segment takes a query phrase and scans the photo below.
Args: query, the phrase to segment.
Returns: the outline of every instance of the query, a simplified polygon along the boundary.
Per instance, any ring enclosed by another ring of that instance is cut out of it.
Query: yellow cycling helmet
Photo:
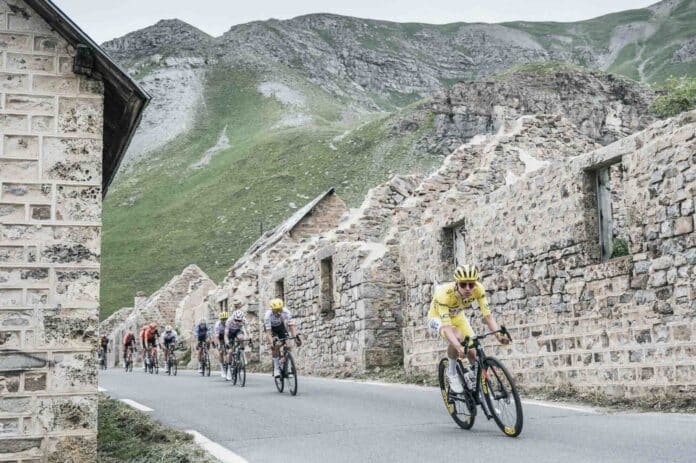
[[[274,311],[280,311],[284,308],[284,303],[281,298],[280,300],[279,298],[275,298],[270,301],[270,308]]]
[[[228,319],[229,317],[229,313],[226,311],[224,311],[219,314],[219,319],[222,321],[224,321]]]
[[[462,282],[479,281],[479,272],[476,266],[472,265],[465,265],[456,267],[454,274],[454,278],[456,282]]]

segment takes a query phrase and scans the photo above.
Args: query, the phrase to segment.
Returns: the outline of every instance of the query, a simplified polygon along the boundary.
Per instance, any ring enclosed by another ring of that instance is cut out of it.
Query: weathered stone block
[[[53,112],[55,106],[54,103],[54,98],[48,96],[32,95],[8,94],[6,97],[6,108],[10,110],[28,111],[42,113],[49,113]]]
[[[55,126],[55,118],[51,116],[32,116],[31,121],[31,131],[35,133],[53,133]]]
[[[51,194],[51,184],[29,184],[3,183],[2,188],[2,195],[5,200],[39,203],[43,202],[46,203],[50,202]]]
[[[4,135],[4,157],[11,157],[37,159],[39,154],[38,137],[34,136]]]
[[[31,41],[29,35],[11,33],[7,32],[4,32],[0,34],[0,50],[21,51],[31,51]]]
[[[2,179],[14,181],[35,181],[39,179],[38,164],[39,163],[36,161],[5,159],[0,159],[0,180]]]
[[[39,451],[41,447],[42,438],[0,438],[0,454],[9,454],[33,451]]]
[[[5,131],[26,131],[28,126],[28,116],[24,115],[12,114],[0,114],[0,130]]]
[[[59,185],[57,189],[56,220],[95,222],[99,220],[101,216],[101,204],[99,200],[101,193],[100,187],[94,186],[85,187],[79,186],[67,186]]]
[[[88,134],[101,135],[103,127],[103,100],[100,98],[60,98],[59,102],[58,125],[58,131],[65,133],[83,133]]]
[[[97,303],[99,299],[99,272],[95,270],[56,270],[56,300],[67,306],[71,303]]]
[[[0,246],[0,263],[20,263],[24,261],[24,246]]]
[[[90,390],[95,390],[97,386],[97,376],[96,355],[90,352],[76,353],[54,354],[55,365],[51,369],[52,378],[51,383],[51,391],[60,392],[66,392]]]
[[[680,235],[685,234],[693,232],[694,228],[694,219],[690,215],[685,217],[680,217],[675,220],[674,229],[674,235]]]
[[[33,79],[33,90],[37,92],[60,95],[75,95],[77,92],[77,78],[54,76],[48,76],[36,75]]]
[[[74,139],[45,137],[44,142],[44,148],[43,173],[46,178],[62,180],[97,182],[101,177],[101,165],[102,145],[100,140],[90,139]]]
[[[25,216],[25,209],[24,205],[10,204],[4,204],[0,203],[0,223],[4,223],[24,220]]]
[[[8,371],[29,370],[43,368],[47,365],[46,357],[45,354],[14,352],[12,353],[4,353],[0,358],[0,371]]]
[[[69,54],[70,52],[68,43],[61,38],[48,36],[36,36],[34,39],[34,50],[38,52],[54,54]]]
[[[24,390],[30,392],[44,391],[46,388],[46,381],[47,377],[45,373],[27,373],[24,377]]]
[[[53,34],[51,27],[37,14],[23,3],[16,2],[12,9],[12,13],[8,14],[8,29],[20,31],[28,31],[36,33],[43,32],[47,35]]]
[[[30,71],[53,72],[55,71],[55,59],[53,56],[33,55],[13,53],[7,53],[7,64],[6,69],[10,71]]]
[[[0,90],[2,91],[9,92],[25,90],[29,90],[29,76],[25,74],[18,74],[6,73],[0,72]]]

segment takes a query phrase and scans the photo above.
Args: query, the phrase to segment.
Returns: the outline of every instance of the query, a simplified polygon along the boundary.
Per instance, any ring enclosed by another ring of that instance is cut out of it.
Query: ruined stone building
[[[97,408],[97,370],[95,353],[99,302],[101,203],[150,97],[104,54],[102,50],[49,0],[1,0],[0,5],[0,90],[2,104],[0,108],[0,359],[0,461],[37,462],[96,461]]]
[[[402,365],[408,371],[434,374],[437,360],[444,354],[445,342],[426,331],[425,319],[435,285],[449,280],[457,263],[477,263],[496,318],[509,328],[515,341],[511,346],[490,345],[490,352],[505,360],[524,389],[572,388],[621,398],[660,394],[679,398],[693,394],[696,387],[696,341],[694,197],[696,193],[696,111],[655,123],[647,109],[653,95],[635,82],[600,73],[560,70],[530,78],[525,74],[502,81],[461,83],[436,98],[431,108],[447,154],[440,168],[425,177],[394,177],[370,190],[360,208],[349,210],[332,189],[316,198],[275,229],[266,233],[233,265],[223,282],[187,310],[213,318],[219,311],[242,305],[255,338],[261,340],[261,320],[271,298],[283,297],[298,322],[306,342],[295,354],[302,373],[349,376],[379,367]],[[262,342],[256,352],[265,363],[271,361]],[[477,331],[484,330],[475,309],[470,316]]]

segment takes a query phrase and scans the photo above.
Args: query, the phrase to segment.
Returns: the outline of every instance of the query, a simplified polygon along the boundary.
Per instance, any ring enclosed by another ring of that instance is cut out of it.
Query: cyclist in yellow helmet
[[[452,391],[456,393],[463,393],[463,386],[456,371],[456,363],[457,357],[463,357],[464,349],[460,342],[467,336],[471,337],[475,336],[464,311],[475,299],[480,309],[484,322],[492,332],[498,330],[499,326],[490,311],[484,286],[479,282],[479,272],[475,265],[463,265],[456,268],[454,274],[455,281],[438,286],[435,290],[428,314],[428,326],[433,333],[439,335],[448,341],[447,354],[449,360],[448,365],[447,375]],[[500,343],[507,344],[510,340],[498,332],[496,336]],[[469,362],[474,365],[476,353],[473,349],[468,352]]]
[[[264,319],[264,327],[268,344],[271,345],[274,374],[275,378],[280,376],[279,347],[273,344],[273,338],[283,339],[288,337],[296,337],[295,343],[298,347],[302,345],[299,337],[295,323],[290,312],[285,306],[284,302],[280,299],[276,298],[270,301],[270,309],[266,311]],[[288,334],[288,329],[290,332],[290,336]]]
[[[229,313],[227,311],[223,311],[219,313],[219,318],[216,322],[214,329],[214,333],[217,340],[217,345],[216,345],[218,352],[220,368],[220,373],[221,377],[226,379],[226,371],[227,367],[226,360],[224,354],[224,349],[225,343],[224,339],[226,322],[229,317]]]

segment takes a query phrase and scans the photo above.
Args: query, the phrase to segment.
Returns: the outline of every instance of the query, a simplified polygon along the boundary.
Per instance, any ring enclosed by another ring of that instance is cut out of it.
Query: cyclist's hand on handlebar
[[[458,357],[462,357],[462,359],[465,355],[465,349],[461,344],[454,347],[456,348],[457,352]]]
[[[508,336],[501,333],[497,333],[496,336],[497,339],[500,344],[506,345],[510,343],[510,340]]]

